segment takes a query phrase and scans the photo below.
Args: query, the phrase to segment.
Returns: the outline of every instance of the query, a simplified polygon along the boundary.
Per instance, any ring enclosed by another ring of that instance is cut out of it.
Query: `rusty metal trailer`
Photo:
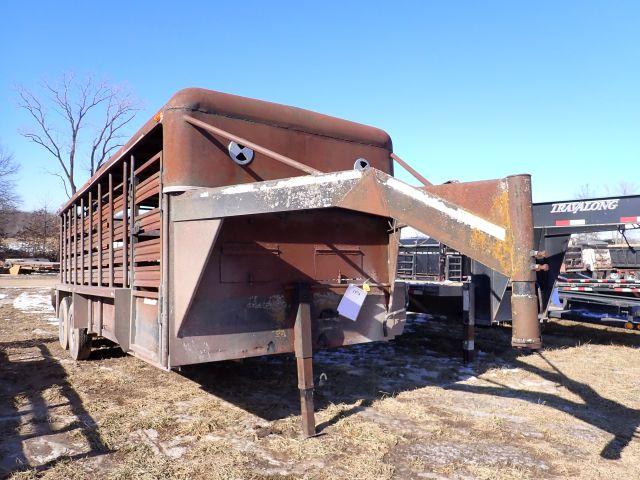
[[[60,209],[61,271],[56,291],[61,343],[77,360],[89,358],[92,337],[101,336],[118,343],[125,351],[165,370],[199,363],[289,352],[296,354],[304,434],[314,434],[312,353],[315,349],[391,339],[402,333],[405,320],[405,290],[403,282],[394,281],[400,225],[410,225],[509,277],[513,285],[513,346],[534,349],[541,346],[536,304],[530,176],[522,175],[481,182],[432,185],[408,167],[425,186],[414,187],[393,177],[393,160],[405,165],[393,152],[390,137],[381,130],[295,108],[201,89],[187,89],[177,93]],[[365,286],[362,308],[350,319],[336,311],[350,285]]]

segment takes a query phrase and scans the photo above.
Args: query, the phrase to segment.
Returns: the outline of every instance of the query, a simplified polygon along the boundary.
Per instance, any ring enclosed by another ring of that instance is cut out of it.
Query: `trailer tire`
[[[69,310],[69,349],[71,357],[75,360],[85,360],[89,358],[91,351],[91,339],[86,328],[72,328],[73,322],[72,323],[73,315],[73,303]]]
[[[61,300],[58,311],[59,342],[62,349],[66,351],[69,347],[69,303],[69,299],[70,298],[66,297]]]

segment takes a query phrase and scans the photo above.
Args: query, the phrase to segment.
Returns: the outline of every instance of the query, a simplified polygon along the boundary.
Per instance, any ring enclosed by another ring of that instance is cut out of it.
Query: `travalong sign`
[[[554,203],[552,206],[550,213],[570,213],[574,214],[579,212],[594,211],[605,211],[617,209],[619,204],[619,198],[613,199],[592,200],[572,202]]]
[[[618,225],[629,224],[636,225],[640,224],[640,195],[625,196],[579,200],[563,202],[553,202],[537,203],[533,205],[534,228],[583,226],[606,225]]]

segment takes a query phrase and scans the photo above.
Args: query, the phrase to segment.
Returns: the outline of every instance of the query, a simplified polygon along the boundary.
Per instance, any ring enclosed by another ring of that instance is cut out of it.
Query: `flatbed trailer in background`
[[[59,272],[60,268],[60,262],[51,261],[46,258],[7,258],[3,263],[3,268],[12,275],[39,273],[52,273]]]
[[[533,243],[530,176],[524,175],[477,182],[432,185],[392,153],[390,136],[378,129],[287,106],[199,89],[189,89],[179,92],[60,209],[61,272],[55,300],[60,321],[60,343],[77,360],[89,357],[92,337],[100,336],[116,342],[125,351],[163,369],[208,362],[292,352],[296,355],[304,434],[314,434],[312,354],[317,349],[392,339],[403,332],[405,320],[405,284],[395,278],[400,225],[411,226],[510,277],[513,285],[513,347],[535,349],[541,346],[531,254]],[[394,160],[409,169],[425,186],[415,188],[393,177]]]
[[[623,279],[596,279],[585,277],[579,274],[565,274],[560,276],[556,284],[559,303],[563,305],[561,309],[555,308],[549,309],[548,315],[552,318],[560,318],[598,323],[631,329],[640,329],[640,281]]]

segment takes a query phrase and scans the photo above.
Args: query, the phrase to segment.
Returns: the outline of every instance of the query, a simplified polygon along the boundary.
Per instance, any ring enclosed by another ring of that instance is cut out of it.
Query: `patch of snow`
[[[188,444],[194,440],[194,437],[190,436],[178,436],[164,442],[160,441],[158,432],[154,429],[144,429],[133,432],[130,436],[130,440],[141,442],[149,446],[156,455],[164,455],[170,458],[178,459],[184,455],[188,450]]]
[[[63,457],[69,457],[86,454],[92,450],[88,442],[82,436],[74,435],[75,431],[68,432],[56,433],[45,435],[34,436],[23,441],[19,450],[15,448],[9,447],[8,453],[4,456],[0,462],[0,467],[15,467],[15,463],[24,459],[29,466],[33,467],[43,465]]]
[[[53,308],[51,304],[51,300],[49,295],[44,293],[31,293],[23,292],[13,300],[13,307],[18,310],[29,313],[49,313],[53,312]]]
[[[14,299],[12,305],[16,309],[26,313],[40,315],[47,315],[43,319],[47,324],[54,325],[58,325],[58,317],[50,315],[55,312],[51,302],[50,294],[46,290],[42,290],[35,292],[23,292]]]
[[[39,328],[35,328],[37,329],[32,330],[32,333],[38,335],[52,336],[52,333]]]
[[[499,369],[499,372],[502,373],[518,373],[522,371],[522,369],[517,367],[506,367]]]

